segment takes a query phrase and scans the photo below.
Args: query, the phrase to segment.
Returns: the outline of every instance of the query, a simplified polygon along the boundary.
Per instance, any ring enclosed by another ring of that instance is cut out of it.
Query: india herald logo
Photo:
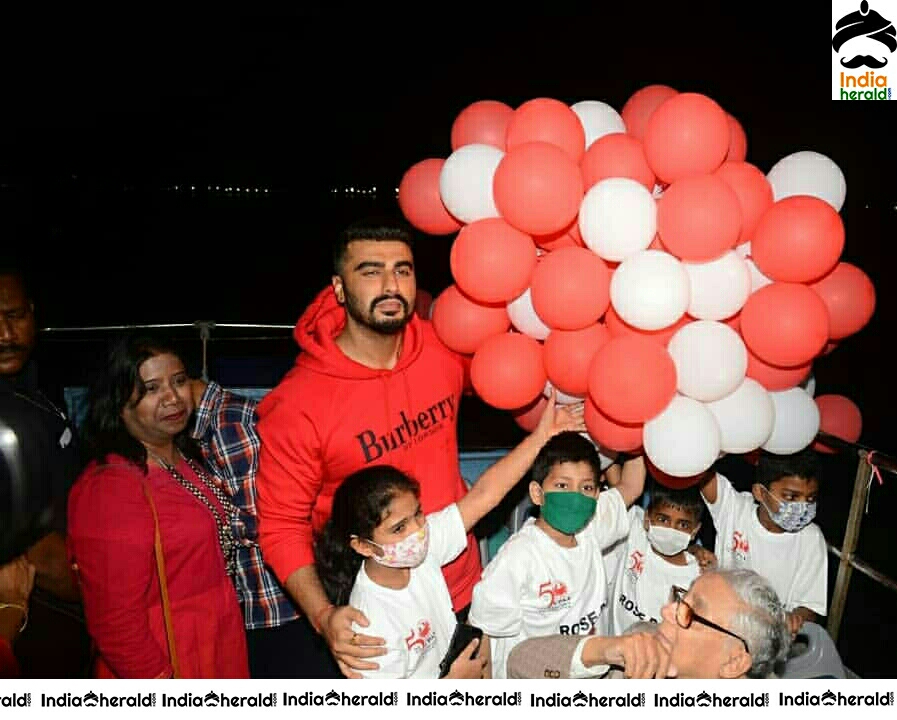
[[[884,55],[880,58],[868,53],[878,47],[867,41],[873,41],[885,46],[891,54],[897,49],[897,31],[891,21],[885,18],[869,6],[868,0],[862,0],[859,10],[847,14],[836,23],[836,32],[832,40],[832,49],[839,54],[843,46],[849,44],[840,60],[841,65],[852,70],[863,66],[875,69],[883,68],[888,62],[888,57]],[[867,54],[862,53],[865,48]]]

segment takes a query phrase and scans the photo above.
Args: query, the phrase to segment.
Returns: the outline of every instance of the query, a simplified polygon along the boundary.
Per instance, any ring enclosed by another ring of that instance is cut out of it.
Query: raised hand
[[[540,419],[535,432],[545,442],[555,435],[565,431],[584,432],[586,428],[584,418],[584,402],[567,405],[558,405],[556,390],[552,389],[547,405]]]

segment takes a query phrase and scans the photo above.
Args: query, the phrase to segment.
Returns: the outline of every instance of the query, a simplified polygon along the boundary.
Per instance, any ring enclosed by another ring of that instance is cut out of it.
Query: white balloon
[[[691,293],[688,314],[700,320],[721,320],[731,317],[741,310],[751,292],[751,274],[745,262],[733,249],[714,261],[702,263],[682,263],[689,277]]]
[[[838,165],[825,155],[812,151],[799,151],[783,158],[774,165],[766,175],[772,187],[775,201],[795,195],[808,195],[817,197],[828,203],[838,211],[842,208],[846,195],[846,181],[843,173]]]
[[[718,458],[721,447],[720,429],[713,414],[701,402],[678,394],[662,413],[645,423],[643,431],[643,442],[646,454],[653,464],[663,472],[676,477],[689,477],[706,471]]]
[[[613,272],[610,285],[610,296],[614,309],[623,321],[639,329],[656,330],[668,327],[678,321],[687,310],[690,298],[690,289],[688,275],[680,261],[668,253],[658,250],[644,250],[627,257]]]
[[[547,381],[543,390],[543,394],[546,398],[550,398],[553,389],[557,392],[556,401],[557,405],[569,405],[584,402],[584,396],[577,396],[564,393],[553,386],[553,384],[549,381]]]
[[[735,251],[741,259],[747,259],[751,257],[751,242],[747,241],[736,246]]]
[[[570,107],[578,117],[585,131],[586,149],[594,142],[605,135],[613,133],[626,133],[625,124],[620,114],[612,107],[604,102],[596,101],[580,101]]]
[[[651,193],[640,183],[629,178],[616,177],[602,180],[589,189],[582,201],[579,216],[579,227],[585,244],[603,259],[615,262],[620,262],[636,252],[647,249],[656,234],[657,222],[657,205]]]
[[[769,438],[772,432],[775,419],[774,405],[771,396],[762,385],[751,378],[746,377],[738,388],[730,395],[706,405],[716,419],[721,432],[721,446],[723,451],[729,453],[746,453],[761,447]]]
[[[807,377],[800,385],[811,397],[815,397],[816,386],[816,382],[815,375],[811,372]]]
[[[685,325],[672,336],[667,347],[676,367],[677,375],[677,389],[681,394],[703,402],[711,402],[721,399],[735,391],[744,380],[748,361],[748,354],[743,340],[735,330],[726,324],[709,320],[699,320]]]
[[[757,267],[753,260],[748,258],[744,261],[750,274],[751,282],[751,293],[753,293],[765,286],[773,283],[774,281],[770,278],[764,275]]]
[[[504,151],[492,146],[483,144],[471,144],[460,147],[447,158],[440,173],[439,185],[440,195],[447,210],[458,219],[467,224],[486,218],[501,217],[494,200],[493,189],[493,180],[498,165],[504,156]]]
[[[513,326],[522,333],[540,341],[545,340],[551,332],[550,328],[539,318],[532,304],[531,291],[528,287],[527,290],[516,299],[507,304],[507,311]]]
[[[783,391],[770,393],[775,409],[775,420],[772,432],[768,440],[762,445],[763,449],[775,454],[791,454],[804,449],[812,443],[820,428],[820,415],[818,407],[813,398],[801,387],[795,387]]]

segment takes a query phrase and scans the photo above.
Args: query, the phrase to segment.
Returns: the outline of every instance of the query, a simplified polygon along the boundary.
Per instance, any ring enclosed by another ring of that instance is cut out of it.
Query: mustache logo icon
[[[887,59],[879,60],[871,55],[858,55],[848,60],[841,59],[842,66],[852,69],[858,68],[864,66],[876,69],[884,67],[888,63]]]

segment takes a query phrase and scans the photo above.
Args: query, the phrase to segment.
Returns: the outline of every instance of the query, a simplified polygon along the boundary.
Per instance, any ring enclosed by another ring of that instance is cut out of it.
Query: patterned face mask
[[[764,488],[765,493],[778,502],[779,508],[778,512],[773,512],[765,502],[762,503],[774,523],[787,532],[797,532],[810,524],[815,517],[817,502],[797,501],[785,501],[772,494],[768,489]]]
[[[375,554],[371,556],[374,561],[386,567],[397,568],[414,568],[420,565],[425,559],[428,551],[429,537],[428,523],[424,525],[420,530],[395,543],[380,544],[368,539],[364,541],[379,548],[383,551],[382,557]]]

